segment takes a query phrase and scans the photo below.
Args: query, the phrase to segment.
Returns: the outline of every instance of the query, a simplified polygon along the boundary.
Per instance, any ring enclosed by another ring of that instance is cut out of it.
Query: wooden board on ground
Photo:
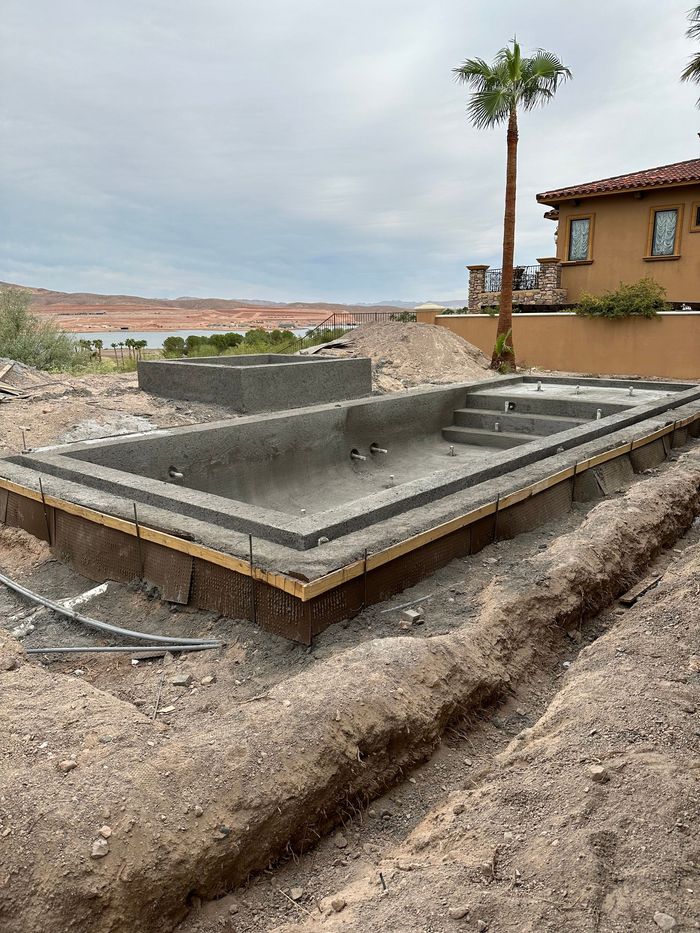
[[[638,599],[659,582],[661,575],[655,575],[644,580],[639,583],[622,596],[620,597],[619,602],[625,606],[632,606]]]

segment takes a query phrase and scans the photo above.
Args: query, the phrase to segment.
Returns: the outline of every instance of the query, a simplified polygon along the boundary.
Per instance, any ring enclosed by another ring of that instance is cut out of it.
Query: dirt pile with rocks
[[[385,393],[427,384],[443,384],[492,378],[495,374],[490,368],[490,362],[483,352],[447,329],[430,324],[388,322],[364,324],[318,352],[321,356],[350,357],[370,357],[372,361],[373,385],[376,391]]]
[[[434,749],[448,723],[474,709],[536,664],[541,635],[557,625],[570,626],[603,606],[633,581],[651,558],[690,526],[700,503],[700,458],[689,453],[667,473],[635,484],[625,496],[595,506],[581,527],[530,558],[528,579],[514,587],[507,579],[487,590],[480,613],[470,625],[431,639],[389,638],[367,642],[291,678],[243,704],[212,708],[210,722],[198,722],[174,734],[165,715],[155,719],[95,686],[24,661],[14,640],[4,636],[0,654],[3,707],[0,740],[5,766],[0,778],[0,840],[4,878],[0,894],[0,918],[7,933],[71,929],[110,933],[170,931],[196,899],[217,897],[291,846],[330,828],[339,810],[356,799],[370,799]]]

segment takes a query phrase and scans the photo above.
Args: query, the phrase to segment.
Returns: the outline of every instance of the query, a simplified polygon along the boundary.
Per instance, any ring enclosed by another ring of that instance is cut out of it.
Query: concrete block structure
[[[141,361],[138,365],[138,382],[141,389],[155,395],[188,401],[197,401],[223,405],[239,413],[249,413],[289,409],[362,397],[371,395],[371,360],[367,358],[349,359],[336,359],[277,354],[202,357],[178,360]]]

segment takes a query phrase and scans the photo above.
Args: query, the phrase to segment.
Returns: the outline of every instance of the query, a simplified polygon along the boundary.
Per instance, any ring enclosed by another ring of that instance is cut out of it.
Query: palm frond
[[[503,86],[474,92],[467,106],[467,111],[473,125],[480,129],[493,127],[506,121],[509,117],[513,102],[512,95]]]
[[[478,58],[466,60],[460,67],[452,69],[457,81],[467,84],[477,91],[484,90],[492,82],[494,75],[494,71],[492,67],[482,59]]]
[[[552,53],[539,49],[530,58],[526,59],[523,77],[521,99],[524,107],[528,110],[543,105],[553,97],[559,85],[571,77],[571,71]]]
[[[468,59],[461,67],[454,69],[457,79],[471,88],[473,92],[467,109],[472,123],[479,128],[490,127],[505,121],[513,110],[521,106],[528,110],[543,104],[553,97],[560,83],[571,77],[571,72],[554,54],[539,49],[530,57],[523,57],[519,43],[514,37],[511,44],[498,51],[492,65],[480,58]]]
[[[681,75],[681,81],[690,81],[694,83],[700,83],[700,52],[697,52],[691,59]]]
[[[695,39],[700,39],[700,5],[698,5],[688,13],[688,19],[691,24],[687,30],[686,34],[688,38]]]

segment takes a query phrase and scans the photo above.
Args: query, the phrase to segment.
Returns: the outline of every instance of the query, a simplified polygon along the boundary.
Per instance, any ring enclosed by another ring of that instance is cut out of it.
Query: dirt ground
[[[450,933],[454,931],[612,933],[700,929],[698,802],[700,678],[700,546],[698,442],[616,495],[576,506],[560,520],[451,564],[400,595],[322,633],[310,649],[270,635],[252,624],[164,603],[152,587],[112,583],[78,607],[88,616],[147,632],[221,638],[223,648],[194,654],[24,654],[24,648],[119,644],[121,640],[89,631],[0,588],[0,930],[17,933],[58,930],[97,933],[290,933],[322,929],[337,933]],[[0,404],[0,452],[20,450],[22,425],[33,447],[79,436],[229,417],[225,410],[158,399],[138,392],[134,375],[56,379],[18,370],[13,377],[30,397]],[[0,571],[56,601],[84,594],[96,586],[55,559],[46,545],[19,530],[0,527]],[[445,376],[441,348],[412,376],[396,353],[376,347],[376,379],[390,373],[395,388],[407,379]],[[449,697],[460,678],[477,684],[437,722],[424,698]],[[613,598],[640,577],[655,584],[629,609]],[[418,600],[425,622],[402,629],[400,606]],[[444,668],[448,647],[457,645],[459,664]],[[314,794],[329,801],[329,813],[314,813]],[[355,789],[343,798],[342,781],[351,772]],[[393,729],[395,744],[378,751]],[[476,357],[473,370],[490,374]]]
[[[16,364],[3,381],[20,389],[27,397],[0,396],[0,455],[21,452],[23,444],[22,428],[29,448],[90,438],[214,420],[231,416],[230,409],[193,402],[181,402],[158,397],[139,391],[135,372],[85,376],[44,373]]]

